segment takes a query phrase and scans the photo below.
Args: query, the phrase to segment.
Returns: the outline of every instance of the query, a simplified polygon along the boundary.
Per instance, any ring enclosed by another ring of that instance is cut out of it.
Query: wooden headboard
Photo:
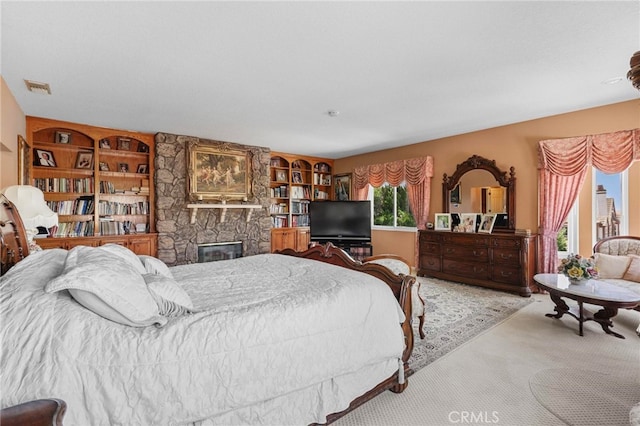
[[[29,248],[25,229],[21,218],[14,204],[5,197],[0,194],[0,275],[4,275],[10,268],[29,254]]]

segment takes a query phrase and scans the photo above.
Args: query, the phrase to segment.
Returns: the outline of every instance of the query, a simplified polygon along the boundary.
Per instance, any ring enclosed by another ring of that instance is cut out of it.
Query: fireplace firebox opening
[[[202,244],[198,245],[198,253],[197,262],[200,263],[223,260],[232,259],[242,257],[243,249],[243,243],[239,240],[234,242],[226,242]]]

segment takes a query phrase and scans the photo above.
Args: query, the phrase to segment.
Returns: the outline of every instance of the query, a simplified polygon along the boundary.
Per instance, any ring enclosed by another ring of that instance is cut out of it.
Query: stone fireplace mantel
[[[197,213],[199,209],[221,209],[220,223],[225,223],[226,213],[228,209],[247,209],[246,218],[246,222],[250,222],[251,216],[253,209],[260,209],[264,207],[262,205],[248,204],[216,204],[198,203],[196,204],[188,204],[187,206],[191,211],[190,223],[193,224],[196,222]]]

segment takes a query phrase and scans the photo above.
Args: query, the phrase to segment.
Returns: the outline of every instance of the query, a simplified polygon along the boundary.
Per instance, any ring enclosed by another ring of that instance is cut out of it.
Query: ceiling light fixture
[[[51,95],[51,91],[50,87],[48,83],[43,83],[29,80],[25,79],[25,83],[29,91],[33,92],[34,93],[42,94]]]
[[[605,85],[611,85],[616,84],[622,81],[623,79],[623,77],[613,77],[602,81],[601,83]]]
[[[636,51],[633,55],[630,60],[630,65],[631,69],[627,72],[627,78],[631,81],[633,86],[640,91],[640,51]]]
[[[329,117],[337,117],[340,113],[339,111],[335,110],[329,110],[327,113]]]

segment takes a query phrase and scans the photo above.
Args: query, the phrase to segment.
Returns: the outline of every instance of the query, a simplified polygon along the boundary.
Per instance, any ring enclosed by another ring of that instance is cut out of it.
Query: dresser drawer
[[[496,264],[500,264],[517,266],[521,266],[521,260],[520,251],[512,249],[502,248],[492,248],[492,261]]]
[[[440,242],[441,239],[439,234],[436,233],[431,231],[420,231],[419,234],[419,241],[421,245],[424,242]]]
[[[431,242],[422,242],[421,240],[420,247],[420,254],[432,255],[439,256],[440,254],[440,244]]]
[[[481,234],[462,233],[454,232],[449,233],[445,233],[442,237],[442,243],[445,245],[482,246],[489,247],[490,238]]]
[[[488,263],[483,263],[467,262],[459,260],[447,259],[443,259],[443,266],[442,271],[450,274],[477,279],[489,279],[490,275],[489,267]]]
[[[423,269],[435,271],[441,271],[441,262],[439,257],[425,256],[421,255],[419,259],[419,268]]]
[[[492,269],[491,279],[494,281],[503,283],[508,284],[512,284],[517,286],[522,285],[521,280],[521,269],[517,267],[513,267],[504,265],[494,265]]]
[[[488,248],[479,246],[468,246],[448,245],[444,245],[442,248],[443,257],[472,262],[489,262]]]
[[[523,246],[522,239],[517,237],[513,238],[496,238],[491,241],[491,246],[498,248],[511,248],[516,250],[520,250]]]

